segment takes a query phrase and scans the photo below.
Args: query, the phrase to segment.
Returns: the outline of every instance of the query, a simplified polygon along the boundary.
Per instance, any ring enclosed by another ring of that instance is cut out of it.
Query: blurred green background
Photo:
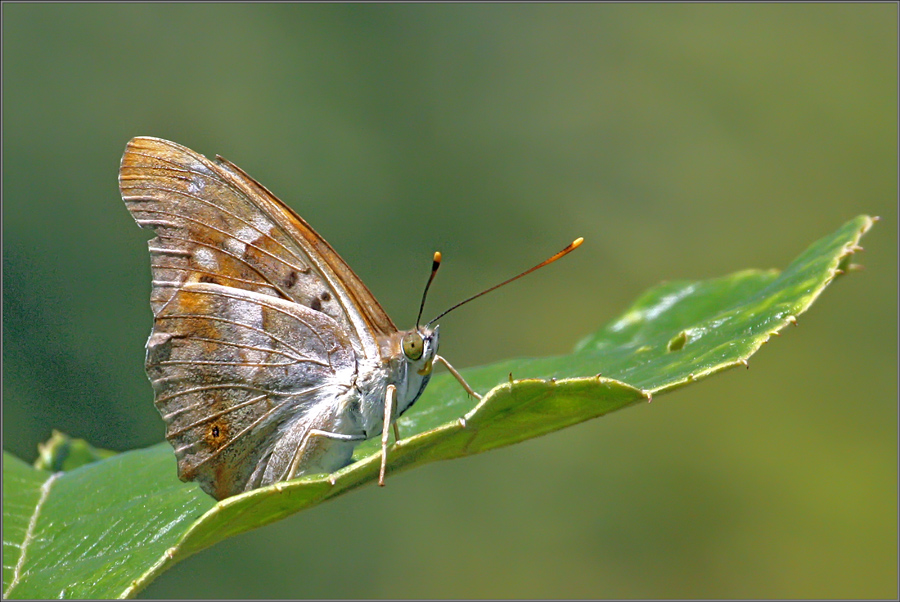
[[[504,450],[412,471],[204,551],[164,575],[142,594],[147,597],[289,597],[892,598],[897,592],[897,5],[36,5],[3,3],[3,447],[31,462],[52,428],[122,451],[159,442],[165,432],[143,370],[143,347],[151,326],[147,233],[137,228],[117,193],[117,166],[126,141],[136,135],[160,136],[237,163],[298,211],[343,255],[402,328],[411,326],[434,249],[446,260],[429,301],[427,315],[521,270],[582,235],[586,244],[569,258],[443,319],[442,353],[459,368],[512,357],[559,354],[623,310],[641,291],[666,279],[714,277],[749,267],[784,267],[809,244],[861,212],[883,217],[863,242],[865,271],[835,283],[799,323],[751,359],[751,371],[736,370],[617,414]]]

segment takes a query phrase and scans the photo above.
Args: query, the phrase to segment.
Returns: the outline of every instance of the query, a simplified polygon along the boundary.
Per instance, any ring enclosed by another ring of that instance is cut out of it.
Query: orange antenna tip
[[[460,302],[446,310],[428,322],[426,326],[432,324],[451,311],[477,298],[514,281],[563,257],[582,244],[583,238],[579,237],[562,250],[539,264],[505,281],[468,298]],[[434,266],[440,265],[436,258]],[[435,254],[437,259],[439,254]]]
[[[434,254],[433,261],[439,264],[442,260],[442,256],[440,252],[436,251]]]

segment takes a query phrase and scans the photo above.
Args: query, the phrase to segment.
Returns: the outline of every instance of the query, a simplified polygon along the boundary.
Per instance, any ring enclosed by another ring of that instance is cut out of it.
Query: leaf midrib
[[[8,587],[3,594],[3,598],[8,598],[12,591],[19,582],[25,563],[28,547],[34,538],[38,520],[45,503],[49,497],[50,491],[53,485],[63,473],[61,472],[55,472],[41,485],[41,495],[30,518],[23,541],[20,547],[20,551],[16,565],[13,570],[13,576]]]

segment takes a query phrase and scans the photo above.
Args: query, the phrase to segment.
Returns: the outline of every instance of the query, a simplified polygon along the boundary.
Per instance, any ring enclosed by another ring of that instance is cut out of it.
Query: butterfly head
[[[438,349],[439,333],[439,326],[432,329],[425,327],[419,327],[404,333],[401,340],[401,348],[410,368],[410,372],[414,372],[420,376],[425,377],[429,376],[433,368],[433,361]]]
[[[400,344],[402,356],[406,364],[406,383],[405,392],[398,401],[398,414],[402,414],[407,409],[419,398],[429,381],[433,370],[434,359],[437,353],[439,338],[439,328],[419,327],[402,333]]]

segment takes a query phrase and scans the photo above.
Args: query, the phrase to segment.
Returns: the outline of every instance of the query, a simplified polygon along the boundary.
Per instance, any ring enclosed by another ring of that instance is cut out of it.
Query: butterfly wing
[[[139,226],[155,229],[157,236],[150,241],[154,326],[147,348],[147,370],[154,389],[157,406],[167,424],[167,437],[176,449],[181,479],[198,481],[205,490],[219,499],[243,490],[276,444],[279,432],[323,400],[334,400],[353,383],[357,357],[380,358],[379,339],[397,330],[373,296],[335,252],[308,224],[242,170],[220,158],[213,162],[187,148],[168,141],[141,137],[128,142],[118,175],[123,199]]]

